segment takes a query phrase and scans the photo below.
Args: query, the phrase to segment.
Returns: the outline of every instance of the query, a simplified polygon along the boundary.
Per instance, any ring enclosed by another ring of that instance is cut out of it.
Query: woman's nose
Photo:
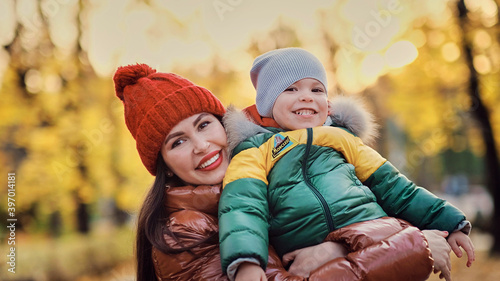
[[[207,151],[209,147],[209,143],[207,140],[203,139],[198,139],[192,143],[194,143],[194,152],[195,154],[202,153]]]

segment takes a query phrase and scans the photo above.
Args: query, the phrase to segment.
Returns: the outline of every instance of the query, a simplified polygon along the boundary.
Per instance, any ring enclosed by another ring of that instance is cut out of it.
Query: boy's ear
[[[331,116],[332,114],[332,104],[330,100],[329,99],[327,103],[328,105],[328,116]]]

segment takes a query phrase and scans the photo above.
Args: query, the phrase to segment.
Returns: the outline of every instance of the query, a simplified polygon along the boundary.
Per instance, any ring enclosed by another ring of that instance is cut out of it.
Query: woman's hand
[[[318,268],[329,261],[339,257],[345,257],[348,253],[346,248],[342,244],[334,242],[325,242],[317,245],[296,250],[292,252],[288,253],[283,256],[283,264],[286,266],[289,262],[293,261],[288,271],[291,274],[304,277],[309,277],[310,272]]]
[[[244,262],[238,266],[238,269],[236,274],[235,281],[267,281],[267,278],[263,269],[258,265],[253,263],[248,262]]]
[[[448,238],[448,242],[450,245],[453,251],[459,259],[460,258],[462,257],[462,252],[460,249],[461,246],[464,249],[467,254],[468,258],[467,263],[467,267],[470,267],[475,259],[474,247],[473,244],[468,235],[460,231],[456,231],[452,233],[451,233],[449,237]]]
[[[422,231],[428,242],[431,253],[434,260],[434,273],[441,272],[439,276],[440,280],[444,278],[447,281],[451,281],[451,267],[450,256],[451,248],[445,238],[449,235],[447,231],[431,230],[424,230]]]

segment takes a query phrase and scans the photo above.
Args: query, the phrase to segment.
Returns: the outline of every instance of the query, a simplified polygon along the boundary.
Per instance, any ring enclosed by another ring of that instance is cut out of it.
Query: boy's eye
[[[286,91],[294,91],[297,89],[294,87],[290,87],[285,90]]]
[[[320,88],[315,88],[311,90],[314,92],[324,92],[324,90]]]

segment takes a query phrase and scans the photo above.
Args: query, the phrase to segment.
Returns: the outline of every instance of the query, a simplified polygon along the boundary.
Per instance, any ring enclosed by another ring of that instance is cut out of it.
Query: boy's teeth
[[[312,110],[302,110],[294,112],[299,115],[310,115],[314,114],[314,111]]]
[[[211,158],[207,161],[205,163],[201,164],[199,168],[202,169],[210,165],[216,161],[219,157],[219,154],[217,154]]]

